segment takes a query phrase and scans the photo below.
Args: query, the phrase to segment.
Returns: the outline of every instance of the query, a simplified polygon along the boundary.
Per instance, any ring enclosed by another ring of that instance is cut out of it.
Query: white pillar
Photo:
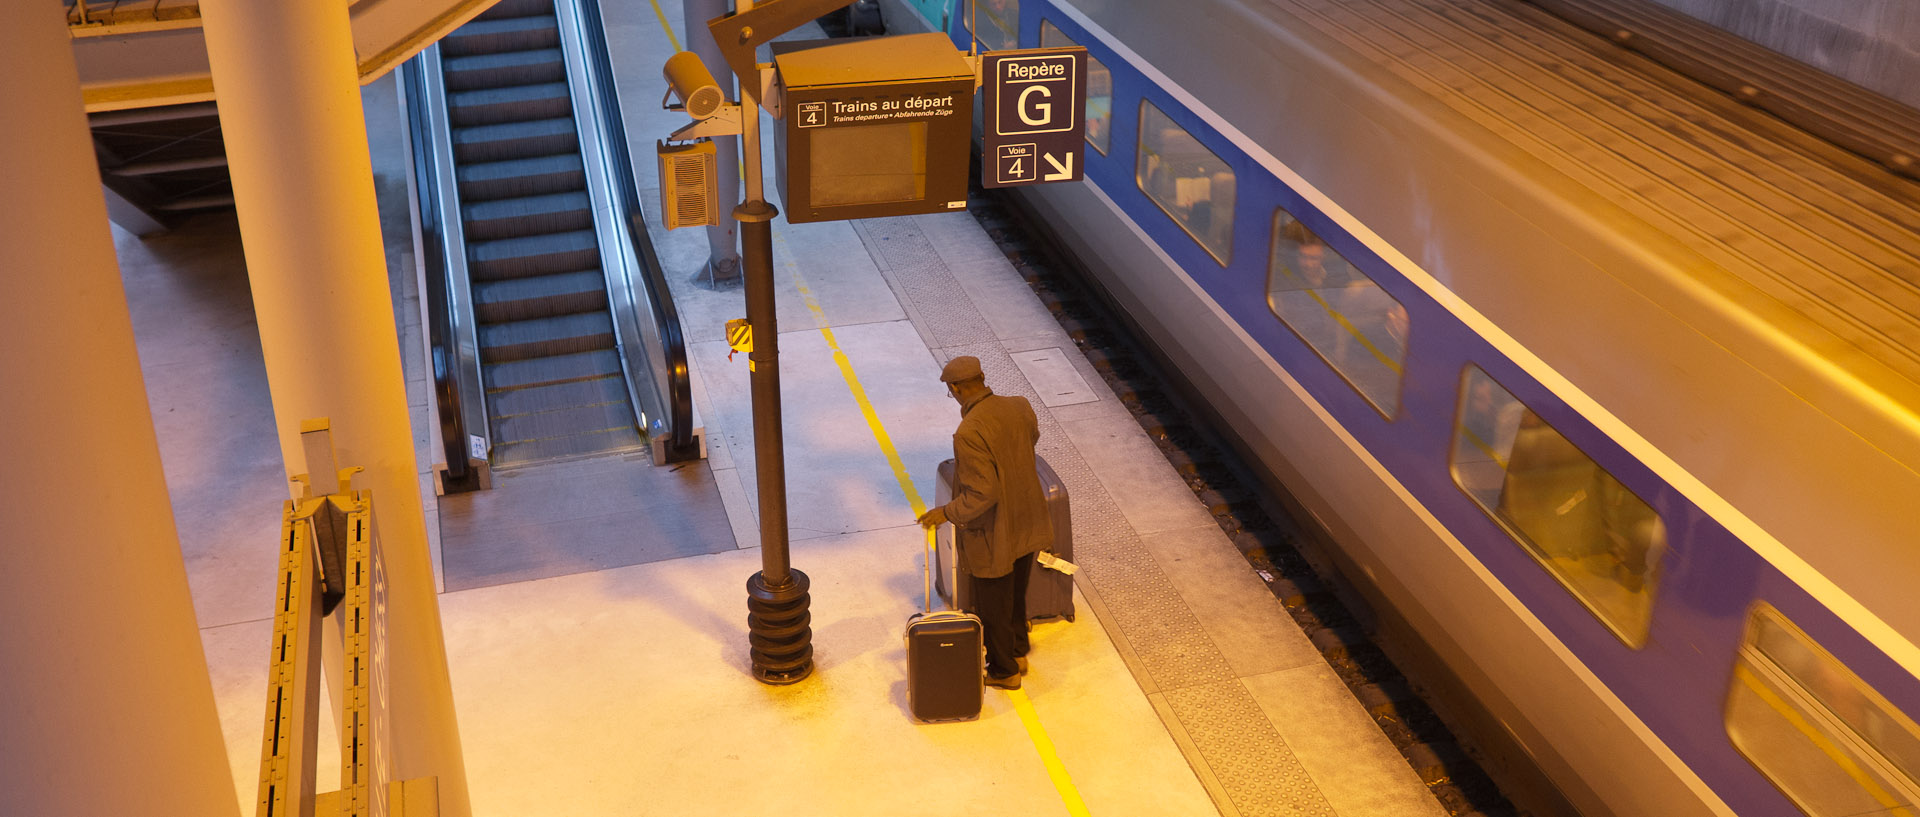
[[[739,138],[733,136],[715,137],[719,223],[706,228],[710,252],[708,270],[717,276],[737,279],[741,273],[737,222],[731,218],[732,211],[740,202]],[[708,21],[731,12],[728,0],[683,0],[683,24],[687,49],[697,54],[719,82],[728,99],[736,99],[733,77],[707,25]]]
[[[0,30],[0,263],[9,291],[0,301],[0,430],[6,442],[0,458],[0,812],[11,815],[237,815],[237,801],[194,613],[86,122],[72,46],[57,3],[19,3]]]
[[[302,419],[328,417],[340,465],[365,467],[354,485],[374,491],[374,513],[392,582],[388,618],[391,636],[390,706],[395,778],[437,777],[443,816],[468,817],[470,808],[437,600],[425,534],[422,504],[362,108],[348,9],[345,0],[204,0],[201,13],[283,459],[289,475],[307,472],[299,432]]]

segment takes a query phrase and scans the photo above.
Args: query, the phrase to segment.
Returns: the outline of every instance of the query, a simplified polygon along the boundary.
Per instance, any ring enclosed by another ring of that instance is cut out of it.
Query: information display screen
[[[817,206],[859,205],[922,200],[926,198],[927,172],[927,121],[916,121],[822,128],[812,133],[809,149],[810,204]]]

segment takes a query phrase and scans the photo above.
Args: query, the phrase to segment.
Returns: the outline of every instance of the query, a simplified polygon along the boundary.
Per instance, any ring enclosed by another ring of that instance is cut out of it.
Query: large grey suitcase
[[[1068,574],[1044,567],[1035,561],[1029,581],[1027,599],[1028,620],[1062,618],[1072,622],[1075,615],[1072,594],[1072,579]],[[961,610],[972,611],[972,576],[958,566],[953,526],[942,526],[938,546],[936,589],[949,606]],[[1043,457],[1035,457],[1054,532],[1054,543],[1048,550],[1061,559],[1072,562],[1073,556],[1070,502],[1066,487]],[[954,459],[947,459],[937,467],[936,504],[943,505],[950,501],[956,467]]]
[[[928,530],[926,604],[925,611],[910,617],[905,634],[908,669],[908,704],[912,716],[923,723],[972,720],[978,717],[982,708],[984,664],[984,640],[981,620],[973,614],[956,610],[933,611],[932,571],[935,558],[934,533]]]

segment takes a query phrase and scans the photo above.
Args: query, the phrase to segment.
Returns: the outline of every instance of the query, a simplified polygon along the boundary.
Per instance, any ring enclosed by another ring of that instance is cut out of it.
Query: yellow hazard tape
[[[926,507],[897,451],[859,381],[849,360],[837,343],[825,314],[794,264],[788,259],[783,265],[811,313],[867,423],[893,470],[894,474],[916,517],[926,512]],[[1027,695],[1018,689],[1008,691],[1018,714],[1056,789],[1072,817],[1088,817],[1089,813]]]
[[[745,318],[729,320],[725,325],[725,331],[730,348],[729,361],[734,353],[743,352],[752,353],[752,326]]]
[[[652,0],[652,6],[676,54],[683,50],[672,27],[657,0]]]

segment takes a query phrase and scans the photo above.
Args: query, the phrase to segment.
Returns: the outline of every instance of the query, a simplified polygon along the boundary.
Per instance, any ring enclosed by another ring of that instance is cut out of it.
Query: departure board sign
[[[784,124],[777,129],[776,172],[787,219],[792,223],[957,211],[966,207],[974,80],[965,59],[942,34],[927,34],[863,39],[773,44],[774,62],[784,89]]]
[[[986,96],[983,100],[982,160],[982,185],[989,188],[1083,179],[1087,61],[1085,47],[1069,47],[987,52],[981,56]]]

